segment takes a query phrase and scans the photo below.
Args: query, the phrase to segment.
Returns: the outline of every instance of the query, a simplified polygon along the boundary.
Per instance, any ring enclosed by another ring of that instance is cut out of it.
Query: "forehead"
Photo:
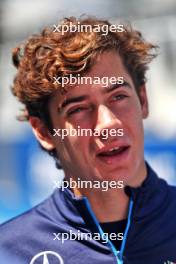
[[[96,60],[94,65],[90,68],[91,69],[82,76],[94,79],[92,78],[96,78],[98,77],[100,79],[104,77],[114,77],[119,78],[117,77],[122,77],[129,83],[131,87],[133,87],[133,83],[132,79],[127,70],[123,64],[122,60],[118,53],[119,52],[112,50],[114,51],[107,51],[98,56]],[[88,95],[93,94],[93,95],[97,93],[98,92],[103,92],[105,87],[100,84],[86,84],[82,83],[84,84],[79,84],[72,86],[66,86],[67,90],[64,94],[62,93],[58,90],[53,94],[53,101],[57,100],[57,102],[61,102],[66,99],[75,95],[88,94]],[[81,73],[80,76],[81,78]]]
[[[123,74],[127,74],[127,71],[123,64],[122,60],[120,56],[117,51],[113,50],[112,51],[108,51],[104,52],[98,56],[95,62],[95,63],[87,74],[89,77],[89,75],[93,76],[97,76],[101,77],[106,76],[110,77],[114,75],[122,76]]]

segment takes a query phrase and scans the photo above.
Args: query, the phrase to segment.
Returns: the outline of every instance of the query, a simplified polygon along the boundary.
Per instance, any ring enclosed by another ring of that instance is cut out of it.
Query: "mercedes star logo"
[[[52,251],[45,251],[41,252],[34,256],[31,261],[30,264],[40,263],[41,264],[53,264],[49,262],[50,257],[52,256],[52,259],[56,260],[55,261],[54,263],[60,264],[64,264],[62,257],[57,253]]]

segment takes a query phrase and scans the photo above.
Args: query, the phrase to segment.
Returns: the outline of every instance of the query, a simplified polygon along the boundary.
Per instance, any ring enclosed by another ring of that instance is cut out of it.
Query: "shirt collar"
[[[134,202],[133,214],[133,218],[136,220],[145,217],[155,211],[160,207],[167,197],[167,185],[165,181],[159,178],[149,165],[146,162],[147,168],[147,176],[141,186],[136,188],[128,186],[125,187],[126,194],[132,198]],[[63,191],[60,189],[55,191],[53,198],[56,206],[62,216],[68,221],[72,222],[73,225],[78,225],[83,228],[86,224],[92,226],[93,224],[92,219],[88,210],[86,207],[83,197],[76,197],[72,191],[68,187]]]

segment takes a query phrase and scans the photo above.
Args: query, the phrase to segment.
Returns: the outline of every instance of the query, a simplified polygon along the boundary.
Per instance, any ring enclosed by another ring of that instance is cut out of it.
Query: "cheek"
[[[73,136],[69,135],[66,139],[67,142],[68,140],[70,147],[72,147],[76,150],[74,151],[84,150],[86,153],[87,147],[89,144],[90,139],[90,135],[89,133],[91,129],[89,120],[85,120],[81,125],[74,125],[70,123],[69,122],[65,123],[65,128],[69,131],[71,131],[72,135]],[[83,156],[83,153],[82,154]]]
[[[62,130],[62,133],[64,133],[63,139],[59,138],[58,139],[57,143],[56,141],[58,151],[60,154],[61,155],[66,158],[67,156],[67,160],[70,159],[75,159],[80,157],[78,156],[82,156],[87,153],[88,147],[89,137],[87,136],[81,136],[80,128],[78,129],[77,129],[70,124],[68,122],[65,126],[64,130]]]
[[[124,125],[130,133],[131,134],[135,137],[140,137],[143,132],[143,124],[142,113],[140,103],[133,102],[135,103],[133,104],[127,108],[123,117],[123,121]]]
[[[73,129],[77,129],[79,128],[84,129],[88,128],[86,129],[90,129],[92,128],[93,130],[94,117],[91,113],[88,113],[86,114],[80,118],[77,117],[77,119],[75,118],[69,122],[68,122],[64,125],[68,128]]]
[[[86,171],[91,159],[88,146],[87,138],[74,136],[76,137],[67,136],[64,140],[57,145],[57,150],[58,156],[65,171],[74,175],[75,173],[80,174],[80,171],[84,172],[86,167]]]

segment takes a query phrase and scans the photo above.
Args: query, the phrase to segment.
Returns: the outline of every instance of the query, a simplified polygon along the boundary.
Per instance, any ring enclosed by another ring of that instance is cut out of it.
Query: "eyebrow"
[[[63,103],[61,105],[60,109],[64,108],[65,107],[69,104],[83,101],[89,98],[87,97],[89,96],[84,95],[82,96],[81,96],[69,98],[63,101]]]
[[[125,81],[121,84],[116,83],[111,85],[106,88],[105,87],[105,92],[109,93],[110,92],[116,89],[120,88],[124,86],[130,88],[131,89],[132,88],[130,84],[127,82]]]
[[[82,96],[67,98],[69,99],[65,99],[59,108],[59,112],[60,111],[65,107],[70,104],[73,103],[81,102],[89,98],[89,96],[87,95],[82,95]],[[105,88],[105,93],[109,93],[114,90],[122,87],[125,86],[129,88],[131,88],[131,85],[127,82],[125,81],[121,84],[116,83],[109,86]]]

